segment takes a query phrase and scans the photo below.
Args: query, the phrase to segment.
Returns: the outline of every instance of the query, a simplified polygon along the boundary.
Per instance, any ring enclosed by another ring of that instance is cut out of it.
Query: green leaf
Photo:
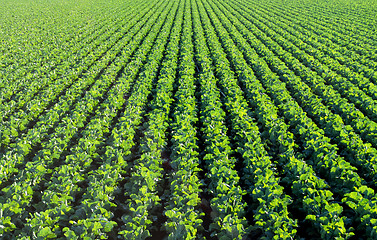
[[[57,235],[53,233],[49,227],[44,227],[43,229],[38,232],[38,237],[49,238],[56,238],[57,236]]]
[[[117,223],[115,222],[107,222],[104,227],[104,232],[110,232],[113,228],[116,224],[117,226]]]

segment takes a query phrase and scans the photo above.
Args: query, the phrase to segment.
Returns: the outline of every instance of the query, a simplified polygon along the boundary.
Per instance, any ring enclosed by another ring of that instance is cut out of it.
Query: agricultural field
[[[0,0],[0,239],[177,239],[238,240],[261,239],[377,239],[377,0],[75,0]]]

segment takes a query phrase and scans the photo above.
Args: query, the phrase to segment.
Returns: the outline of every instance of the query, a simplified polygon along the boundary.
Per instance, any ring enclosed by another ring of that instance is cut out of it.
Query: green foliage
[[[75,1],[20,1],[2,1],[0,24],[0,239],[148,239],[164,233],[166,239],[203,239],[207,236],[223,240],[253,237],[263,239],[290,239],[318,237],[322,239],[350,239],[356,232],[366,239],[377,239],[377,199],[375,191],[377,184],[377,55],[375,29],[376,8],[372,0],[354,1],[317,1],[199,0]]]

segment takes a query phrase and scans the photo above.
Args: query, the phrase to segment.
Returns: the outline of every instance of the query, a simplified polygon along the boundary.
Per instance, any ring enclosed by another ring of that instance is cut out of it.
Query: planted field
[[[88,0],[68,1],[46,0],[0,0],[0,239],[300,239],[377,239],[377,3],[373,0],[320,0],[316,1],[304,0],[160,0]]]

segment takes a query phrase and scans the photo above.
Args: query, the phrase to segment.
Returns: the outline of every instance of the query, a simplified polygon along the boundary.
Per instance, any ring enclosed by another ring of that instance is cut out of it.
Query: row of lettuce
[[[322,26],[320,35],[312,31],[323,23],[287,25],[295,15],[295,8],[289,9],[290,14],[282,16],[278,5],[268,12],[268,3],[252,1],[189,0],[153,2],[147,0],[107,11],[95,29],[81,28],[79,36],[66,36],[68,45],[73,37],[80,43],[72,49],[72,58],[59,51],[54,55],[56,64],[32,76],[24,72],[8,71],[22,80],[9,83],[9,88],[1,88],[1,121],[0,208],[0,235],[6,239],[44,239],[62,237],[73,239],[104,239],[118,237],[126,239],[145,239],[163,233],[170,239],[242,239],[246,236],[269,239],[294,239],[303,234],[328,239],[349,239],[356,230],[371,239],[377,238],[376,185],[376,94],[373,64],[364,59],[373,60],[373,52],[365,58],[357,46],[333,39],[346,34],[341,30]],[[112,12],[125,17],[113,18],[107,15]]]

